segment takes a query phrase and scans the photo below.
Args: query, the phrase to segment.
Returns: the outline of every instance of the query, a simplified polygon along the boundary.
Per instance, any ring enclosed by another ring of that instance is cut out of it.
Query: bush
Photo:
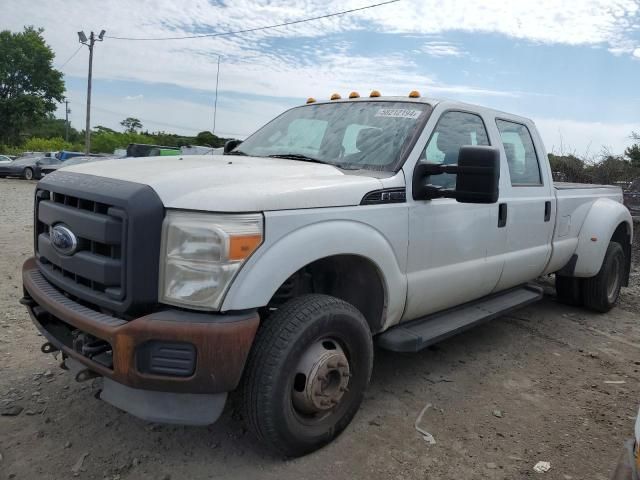
[[[38,151],[45,152],[49,151],[70,150],[72,146],[70,142],[65,142],[63,138],[58,137],[47,139],[37,137],[33,137],[29,139],[20,147],[21,151]]]

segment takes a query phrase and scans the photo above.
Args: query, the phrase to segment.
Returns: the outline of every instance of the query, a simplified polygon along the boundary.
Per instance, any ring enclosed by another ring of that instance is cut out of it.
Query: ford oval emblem
[[[50,229],[50,239],[53,246],[58,252],[64,255],[71,255],[76,252],[78,245],[78,240],[75,234],[67,227],[61,224],[57,224]]]

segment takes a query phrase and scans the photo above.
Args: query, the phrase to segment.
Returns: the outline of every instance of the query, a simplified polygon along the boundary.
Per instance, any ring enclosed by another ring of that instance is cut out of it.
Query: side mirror
[[[242,140],[234,139],[233,140],[229,140],[225,142],[223,152],[223,154],[227,154],[229,153],[239,145],[242,143]]]
[[[500,154],[498,148],[486,146],[464,146],[459,149],[458,165],[443,165],[420,163],[414,168],[413,183],[413,199],[418,200],[441,198],[454,198],[461,203],[497,203],[499,195]],[[445,173],[456,174],[456,189],[445,189],[441,187],[429,184],[430,176]]]

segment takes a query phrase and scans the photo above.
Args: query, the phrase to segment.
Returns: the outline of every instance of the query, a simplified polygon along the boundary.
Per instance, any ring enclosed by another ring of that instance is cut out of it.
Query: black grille
[[[35,248],[40,270],[47,280],[64,292],[81,301],[116,314],[125,314],[146,308],[157,302],[157,286],[160,234],[163,215],[163,206],[155,192],[145,185],[65,172],[55,172],[41,181],[36,192],[35,213]],[[53,247],[50,234],[52,228],[58,225],[64,225],[77,237],[77,247],[74,253],[65,255]]]
[[[126,281],[121,254],[125,243],[126,215],[122,210],[107,204],[60,193],[39,190],[37,194],[36,249],[43,270],[62,283],[74,282],[79,291],[85,290],[93,296],[97,295],[119,301],[123,300],[126,289]],[[62,255],[52,246],[50,233],[52,228],[58,224],[63,224],[76,234],[79,246],[73,255]]]

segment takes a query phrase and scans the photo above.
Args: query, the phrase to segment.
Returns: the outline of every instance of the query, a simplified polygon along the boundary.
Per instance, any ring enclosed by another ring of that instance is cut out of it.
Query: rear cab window
[[[525,125],[518,123],[501,119],[496,119],[496,124],[500,134],[504,149],[511,179],[512,186],[539,186],[543,185],[539,162],[530,131]]]

